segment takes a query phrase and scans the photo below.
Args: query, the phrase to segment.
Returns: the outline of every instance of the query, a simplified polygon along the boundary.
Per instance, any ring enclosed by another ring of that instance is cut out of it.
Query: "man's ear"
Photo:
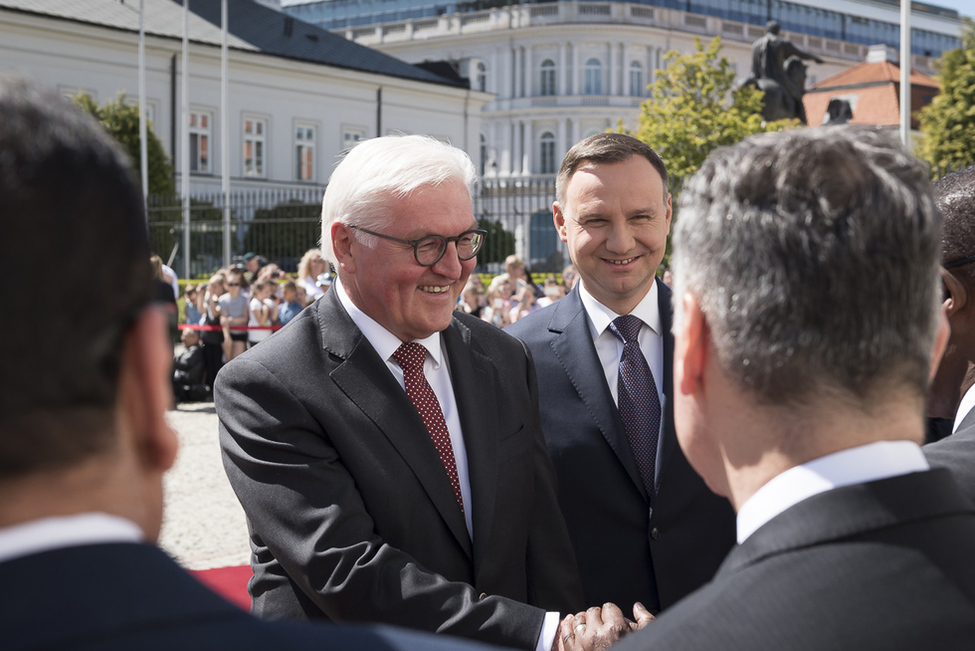
[[[947,307],[939,311],[939,323],[934,346],[929,377],[929,382],[933,382],[937,373],[951,334],[951,330],[947,314]],[[945,304],[947,306],[948,301],[946,299]]]
[[[693,395],[700,391],[703,384],[708,345],[709,332],[705,316],[701,309],[697,298],[688,291],[682,298],[683,315],[679,331],[675,333],[674,376],[674,385],[682,394]]]
[[[942,269],[941,273],[944,291],[943,307],[945,315],[950,319],[953,315],[965,307],[968,302],[968,288],[964,282],[947,270]]]
[[[352,253],[352,248],[354,236],[348,226],[338,221],[334,221],[329,228],[329,234],[331,238],[333,254],[337,267],[341,267],[345,271],[349,273],[355,273],[355,262]]]
[[[123,430],[133,438],[132,443],[140,465],[146,472],[163,473],[174,465],[179,441],[166,421],[165,412],[173,402],[171,348],[168,344],[168,317],[162,308],[150,307],[142,311],[128,330],[124,340],[119,389],[120,414],[125,420]]]
[[[666,216],[666,231],[669,236],[671,228],[672,222],[672,196],[668,191],[665,202]]]
[[[567,242],[567,235],[564,215],[560,203],[556,200],[553,204],[553,221],[556,229],[562,242]]]

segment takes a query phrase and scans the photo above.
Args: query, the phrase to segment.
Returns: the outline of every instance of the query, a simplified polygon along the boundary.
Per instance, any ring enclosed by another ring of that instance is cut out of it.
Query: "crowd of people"
[[[302,281],[325,266],[311,253],[298,279],[262,278],[257,255],[195,287],[198,318],[216,322],[221,362],[213,389],[225,470],[246,514],[252,561],[250,616],[198,584],[155,546],[163,518],[163,476],[176,460],[177,439],[164,417],[172,395],[165,274],[150,265],[143,202],[124,152],[91,118],[28,81],[0,77],[0,215],[11,236],[0,240],[0,260],[18,270],[52,251],[69,268],[86,270],[90,290],[82,300],[54,266],[34,270],[48,293],[33,321],[6,311],[0,318],[10,342],[44,341],[46,346],[10,345],[0,377],[0,572],[17,589],[0,592],[4,648],[195,649],[477,649],[489,644],[529,651],[828,649],[970,649],[975,635],[975,348],[974,344],[975,167],[954,173],[932,187],[923,165],[888,132],[854,127],[826,127],[762,134],[714,152],[683,188],[673,238],[673,289],[656,277],[674,223],[666,164],[650,146],[624,134],[596,134],[571,147],[557,176],[553,221],[574,266],[539,296],[516,261],[484,290],[468,282],[484,237],[470,209],[476,168],[465,152],[428,136],[386,136],[360,142],[334,169],[323,199],[321,260],[335,264],[334,287],[293,316],[286,327],[240,355],[252,331],[298,306]],[[207,355],[189,327],[183,332],[186,359]]]
[[[275,330],[286,324],[326,292],[332,282],[318,248],[306,252],[299,265],[298,277],[292,277],[273,263],[266,263],[260,256],[250,252],[244,255],[238,265],[216,271],[207,282],[185,284],[184,291],[184,310],[181,316],[183,349],[174,361],[174,390],[177,402],[204,400],[212,397],[212,384],[222,366],[248,349],[267,339]],[[173,272],[164,268],[158,256],[153,255],[151,262],[157,270],[157,278],[161,284],[170,284],[178,293],[178,283]]]

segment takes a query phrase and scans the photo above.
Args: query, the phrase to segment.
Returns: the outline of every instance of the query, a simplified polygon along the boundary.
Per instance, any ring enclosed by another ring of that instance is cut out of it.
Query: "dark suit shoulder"
[[[300,624],[259,621],[206,588],[152,544],[113,543],[64,548],[17,558],[0,564],[5,580],[20,587],[0,592],[0,607],[4,614],[0,627],[4,650],[41,648],[119,650],[257,651],[262,649],[315,650],[326,648],[395,651],[421,648],[439,651],[458,649],[477,651],[488,647],[444,636],[440,637],[381,626],[345,626]]]
[[[923,446],[922,450],[932,467],[948,469],[953,475],[968,499],[975,503],[975,423],[967,425],[963,423],[959,430],[942,440]]]
[[[505,330],[483,320],[463,312],[455,311],[451,326],[460,332],[465,341],[483,351],[493,354],[498,348],[524,351],[525,347],[521,341]]]
[[[665,648],[671,650],[710,648],[735,649],[913,649],[918,648],[969,649],[975,629],[975,570],[971,568],[970,551],[975,542],[975,511],[965,503],[945,472],[933,470],[834,489],[802,501],[775,517],[730,553],[727,561],[713,580],[659,616],[653,624],[613,649]]]

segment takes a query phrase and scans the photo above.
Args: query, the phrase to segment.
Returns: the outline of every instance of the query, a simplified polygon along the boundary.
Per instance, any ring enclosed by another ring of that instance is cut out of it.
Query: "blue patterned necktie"
[[[643,322],[637,317],[630,314],[616,318],[610,325],[611,331],[624,342],[619,368],[618,393],[618,405],[623,425],[648,496],[654,496],[655,476],[655,464],[661,415],[661,405],[652,373],[638,343],[638,336]]]

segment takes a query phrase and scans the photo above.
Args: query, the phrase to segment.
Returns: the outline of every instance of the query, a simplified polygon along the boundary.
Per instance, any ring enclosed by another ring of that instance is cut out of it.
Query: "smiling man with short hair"
[[[555,479],[540,430],[534,368],[524,345],[491,325],[453,310],[471,272],[484,234],[477,226],[470,205],[475,169],[465,153],[426,136],[393,136],[362,142],[334,170],[323,200],[323,251],[335,264],[339,278],[332,290],[275,336],[228,365],[218,377],[216,396],[225,466],[248,517],[255,575],[250,585],[254,613],[266,617],[386,622],[526,649],[551,649],[561,612],[575,612],[583,606],[576,564],[555,496]]]

